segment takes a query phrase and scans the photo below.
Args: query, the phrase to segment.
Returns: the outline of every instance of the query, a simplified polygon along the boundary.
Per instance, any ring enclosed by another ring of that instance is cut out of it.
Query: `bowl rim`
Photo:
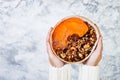
[[[95,50],[98,43],[99,38],[101,35],[100,31],[97,25],[93,22],[87,18],[82,16],[70,16],[66,17],[57,22],[55,26],[54,26],[52,31],[50,35],[50,46],[53,53],[57,58],[63,62],[68,63],[72,63],[70,64],[75,63],[81,63],[85,61],[92,55],[94,50]],[[97,39],[89,55],[83,59],[79,61],[75,62],[72,62],[66,61],[58,56],[57,56],[55,51],[54,50],[52,46],[53,41],[52,40],[52,35],[55,29],[59,24],[68,19],[70,18],[78,18],[84,21],[85,22],[86,22],[91,25],[94,29],[96,34]]]

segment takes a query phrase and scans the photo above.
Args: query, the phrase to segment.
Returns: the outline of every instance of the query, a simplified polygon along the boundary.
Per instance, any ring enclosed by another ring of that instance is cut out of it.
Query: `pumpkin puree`
[[[67,44],[66,42],[68,37],[69,36],[73,34],[76,34],[80,36],[78,37],[81,37],[85,35],[88,30],[88,27],[84,21],[79,18],[71,17],[73,18],[69,18],[65,20],[64,20],[56,26],[54,30],[52,35],[52,39],[53,43],[52,44],[54,49],[57,48],[65,47]]]

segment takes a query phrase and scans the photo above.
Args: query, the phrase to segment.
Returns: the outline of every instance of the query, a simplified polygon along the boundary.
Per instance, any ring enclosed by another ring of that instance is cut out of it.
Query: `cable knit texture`
[[[57,68],[50,66],[49,71],[49,80],[71,80],[71,65],[69,64],[66,65],[60,68]],[[78,73],[79,79],[77,80],[99,80],[99,67],[97,66],[89,66],[80,64],[79,67],[79,75]]]
[[[72,67],[68,64],[60,68],[57,68],[50,66],[49,71],[49,80],[71,80],[71,71],[70,68]]]
[[[91,66],[85,65],[81,65],[79,68],[79,80],[99,80],[99,67],[97,66]]]

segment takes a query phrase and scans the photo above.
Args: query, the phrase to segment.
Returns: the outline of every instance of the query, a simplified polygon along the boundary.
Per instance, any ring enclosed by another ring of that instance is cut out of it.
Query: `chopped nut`
[[[90,45],[89,44],[85,44],[84,47],[85,48],[90,48]]]
[[[92,28],[90,31],[90,34],[93,34],[94,30]]]
[[[79,53],[79,56],[82,60],[84,58],[83,54]]]
[[[69,48],[74,51],[76,51],[76,48],[74,47]]]
[[[85,54],[85,57],[89,56],[87,55],[89,54]]]
[[[64,54],[63,52],[61,55],[60,53],[61,58],[65,58],[66,56],[65,52]]]
[[[76,54],[74,53],[76,52],[72,51],[72,55]]]

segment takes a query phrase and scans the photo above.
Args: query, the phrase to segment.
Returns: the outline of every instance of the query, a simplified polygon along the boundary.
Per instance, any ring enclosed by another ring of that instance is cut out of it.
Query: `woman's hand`
[[[87,61],[83,62],[83,64],[93,66],[97,66],[100,61],[102,58],[102,54],[103,46],[102,41],[102,37],[100,37],[96,48],[94,52],[92,54]]]
[[[52,27],[48,33],[46,43],[48,44],[46,45],[47,47],[48,56],[50,64],[54,67],[61,67],[65,65],[65,63],[59,60],[53,53],[51,49],[50,40],[50,36],[53,29]]]

